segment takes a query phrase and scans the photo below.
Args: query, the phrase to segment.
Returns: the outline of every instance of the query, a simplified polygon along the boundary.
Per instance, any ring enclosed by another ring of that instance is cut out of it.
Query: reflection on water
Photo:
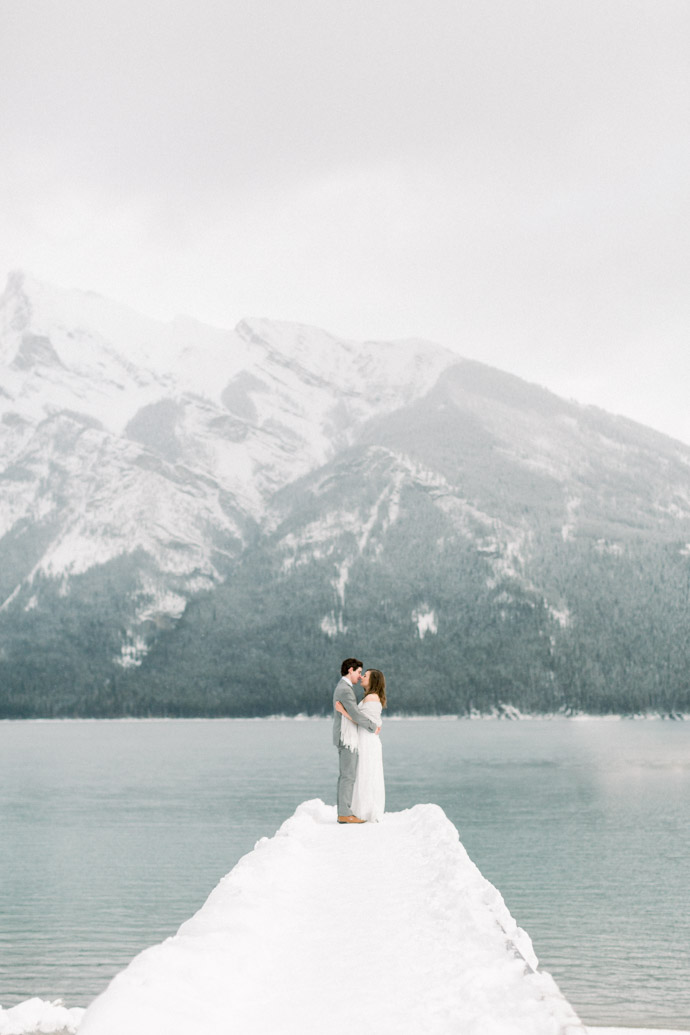
[[[336,762],[327,721],[197,721],[0,723],[0,1002],[6,1007],[31,996],[64,997],[68,1005],[85,1005],[136,952],[170,934],[201,905],[219,878],[262,836],[270,835],[303,799],[317,797],[334,801]],[[383,726],[388,810],[399,810],[424,801],[438,802],[457,826],[466,848],[485,876],[500,889],[512,913],[531,936],[543,967],[550,971],[588,1024],[682,1027],[690,1016],[688,981],[690,918],[686,876],[690,845],[690,725],[678,722],[448,722],[398,719]]]

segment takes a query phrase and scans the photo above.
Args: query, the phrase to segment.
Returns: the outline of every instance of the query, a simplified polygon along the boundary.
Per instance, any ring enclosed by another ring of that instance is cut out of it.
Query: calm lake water
[[[336,757],[326,720],[57,722],[0,722],[0,1002],[5,1008],[34,995],[64,998],[68,1006],[86,1005],[139,950],[166,937],[201,906],[213,886],[260,837],[272,834],[305,798],[335,801]],[[466,849],[485,876],[498,887],[519,924],[529,932],[543,968],[551,972],[586,1024],[683,1028],[690,1023],[690,723],[643,721],[474,721],[388,720],[383,729],[388,811],[430,801],[440,804],[459,831]]]

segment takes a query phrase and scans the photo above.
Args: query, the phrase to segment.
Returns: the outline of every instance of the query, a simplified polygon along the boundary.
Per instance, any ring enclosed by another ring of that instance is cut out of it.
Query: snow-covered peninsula
[[[382,823],[349,829],[336,825],[334,808],[316,800],[303,803],[272,839],[262,839],[216,887],[201,910],[171,938],[139,955],[89,1008],[78,1031],[84,1035],[189,1035],[194,1032],[313,1033],[438,1033],[461,1031],[468,1035],[574,1035],[585,1030],[550,976],[540,971],[529,937],[516,925],[497,890],[484,879],[460,843],[456,829],[437,805],[422,805],[385,816]]]
[[[585,1028],[549,974],[540,970],[529,936],[517,926],[499,893],[469,859],[456,829],[437,805],[427,804],[385,815],[382,822],[361,827],[337,826],[334,807],[317,800],[304,802],[271,839],[265,837],[222,879],[198,913],[183,924],[176,935],[138,955],[86,1011],[33,999],[0,1013],[0,1035],[124,1035],[233,1035],[348,1034],[355,1030],[365,1035],[558,1035],[623,1035],[624,1029]]]

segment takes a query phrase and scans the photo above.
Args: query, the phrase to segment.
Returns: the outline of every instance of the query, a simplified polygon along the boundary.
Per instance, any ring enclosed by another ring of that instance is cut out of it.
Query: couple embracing
[[[339,775],[337,789],[338,823],[361,823],[367,821],[378,822],[383,816],[385,804],[385,793],[380,733],[382,708],[386,706],[385,678],[380,670],[370,669],[363,673],[363,663],[355,658],[348,658],[341,664],[341,678],[335,689],[333,699],[334,710],[333,741],[339,752]],[[360,683],[365,693],[362,702],[358,705],[354,687]]]

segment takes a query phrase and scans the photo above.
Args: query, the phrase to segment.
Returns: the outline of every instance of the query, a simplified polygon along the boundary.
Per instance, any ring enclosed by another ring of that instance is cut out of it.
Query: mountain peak
[[[32,309],[27,282],[28,278],[25,272],[19,269],[9,272],[3,293],[0,297],[0,314],[2,321],[1,328],[3,336],[8,333],[20,333],[28,327],[32,313]]]
[[[2,299],[9,295],[22,291],[27,275],[23,269],[15,268],[8,273],[5,289],[3,293]]]

